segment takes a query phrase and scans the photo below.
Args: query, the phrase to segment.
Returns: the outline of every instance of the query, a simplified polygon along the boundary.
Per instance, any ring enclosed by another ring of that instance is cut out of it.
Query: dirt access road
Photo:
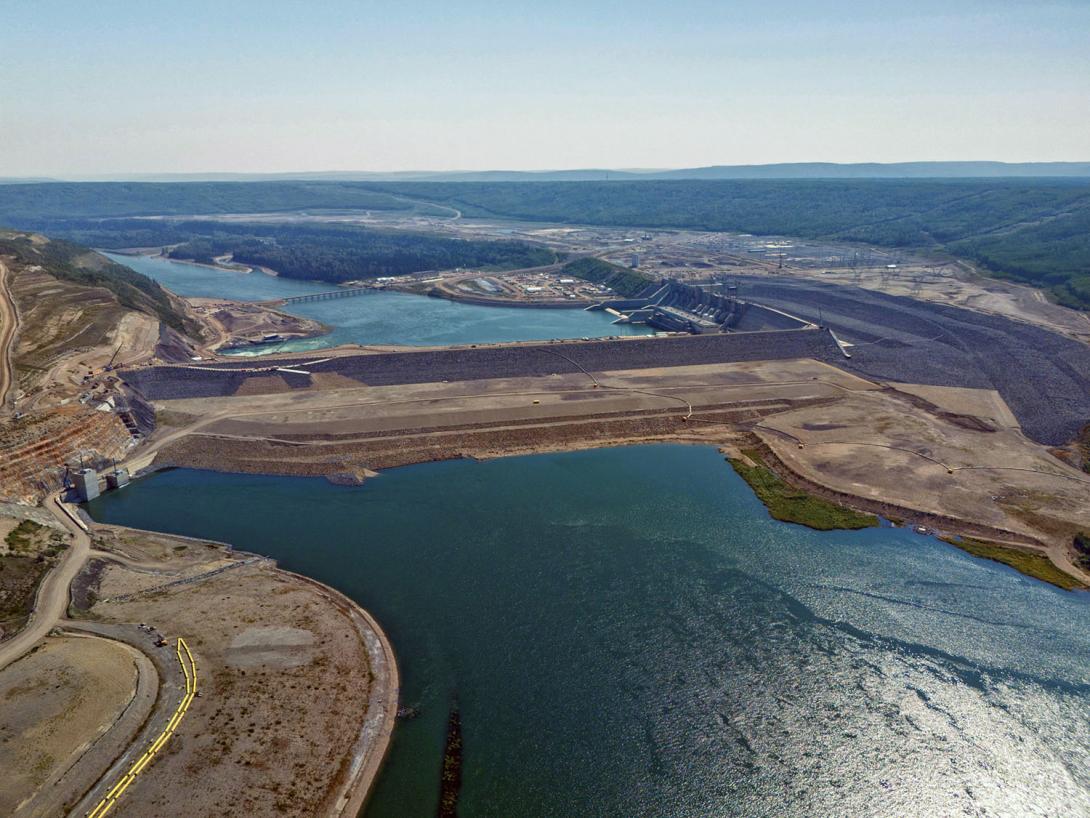
[[[61,506],[59,496],[54,494],[46,506],[73,536],[72,542],[58,562],[41,583],[30,619],[22,630],[0,647],[0,670],[22,656],[50,632],[67,613],[70,584],[83,566],[90,552],[91,540],[86,530]]]
[[[5,409],[9,408],[9,394],[12,390],[14,382],[14,376],[12,364],[12,350],[18,323],[17,314],[11,294],[8,280],[9,270],[4,263],[0,261],[0,405]]]

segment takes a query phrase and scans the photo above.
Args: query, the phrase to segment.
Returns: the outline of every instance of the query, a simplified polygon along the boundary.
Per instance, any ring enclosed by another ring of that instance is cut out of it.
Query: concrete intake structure
[[[99,488],[99,480],[97,472],[91,468],[84,468],[75,473],[73,479],[77,493],[81,502],[86,502],[94,499],[98,497],[100,493]]]

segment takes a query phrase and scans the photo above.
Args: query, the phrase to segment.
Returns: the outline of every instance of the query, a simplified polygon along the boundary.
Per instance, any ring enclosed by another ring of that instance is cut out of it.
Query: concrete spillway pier
[[[813,328],[809,322],[780,310],[737,299],[735,287],[728,287],[726,294],[668,279],[646,290],[640,297],[606,301],[588,308],[592,310],[603,310],[619,317],[615,323],[645,324],[661,330],[696,334]]]

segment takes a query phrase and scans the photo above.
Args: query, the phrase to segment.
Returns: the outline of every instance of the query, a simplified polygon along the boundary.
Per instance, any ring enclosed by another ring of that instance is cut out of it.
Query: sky
[[[84,177],[136,173],[625,168],[663,168],[804,161],[877,162],[939,160],[1088,161],[1090,152],[1090,0],[961,0],[896,2],[851,0],[608,2],[556,0],[489,2],[341,2],[208,2],[3,0],[0,45],[0,176]]]

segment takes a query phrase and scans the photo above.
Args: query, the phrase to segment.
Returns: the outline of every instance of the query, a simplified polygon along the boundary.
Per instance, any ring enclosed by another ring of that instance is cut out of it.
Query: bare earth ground
[[[1090,477],[1052,456],[1048,450],[1022,436],[996,393],[986,390],[958,390],[954,395],[938,395],[927,389],[936,403],[948,397],[940,409],[952,408],[961,414],[931,410],[906,399],[899,388],[878,392],[856,393],[818,409],[782,412],[755,425],[754,431],[792,472],[839,492],[1012,533],[1011,541],[1034,542],[1046,547],[1052,560],[1070,573],[1079,574],[1067,553],[1074,533],[1090,529]],[[974,407],[971,392],[978,392]]]
[[[185,792],[185,816],[357,814],[388,747],[397,705],[398,679],[392,651],[374,620],[348,600],[316,582],[276,569],[271,560],[232,551],[219,544],[110,526],[95,528],[88,559],[72,584],[70,618],[59,622],[69,636],[52,635],[0,671],[0,814],[25,816],[82,815],[93,808],[152,743],[178,705],[184,685],[174,652],[175,639],[185,637],[199,669],[199,692],[168,742],[111,809],[111,816],[178,815],[179,793]]]
[[[172,643],[177,636],[184,637],[197,659],[200,692],[164,751],[125,793],[116,813],[123,816],[176,816],[179,792],[186,792],[186,816],[331,814],[343,795],[364,722],[375,713],[374,688],[388,683],[389,669],[374,665],[362,633],[350,616],[315,586],[276,569],[270,562],[193,541],[110,527],[96,544],[110,549],[108,558],[96,551],[76,586],[90,586],[94,593],[77,592],[77,598],[95,602],[80,620],[107,623],[145,622]],[[203,579],[165,587],[166,583],[203,574]],[[205,573],[230,564],[237,566],[218,574]],[[396,707],[396,689],[386,697]],[[148,650],[157,651],[148,635]]]
[[[965,308],[981,312],[1000,315],[1021,322],[1035,324],[1066,335],[1084,340],[1090,340],[1090,319],[1083,313],[1051,303],[1037,289],[991,278],[978,273],[968,262],[920,263],[908,265],[893,271],[883,269],[857,270],[838,268],[817,271],[793,267],[769,272],[813,279],[828,283],[854,286],[894,295]]]
[[[0,260],[0,407],[5,411],[8,407],[9,392],[13,383],[12,354],[12,347],[18,324],[17,314],[10,292],[9,278],[10,274],[7,266]]]
[[[34,503],[59,486],[65,463],[78,464],[81,458],[92,462],[121,456],[132,442],[137,423],[130,414],[123,418],[118,402],[120,386],[116,376],[103,371],[107,365],[132,364],[154,358],[160,339],[160,323],[157,317],[125,307],[111,290],[56,277],[41,266],[8,258],[3,269],[4,298],[0,298],[3,328],[0,332],[1,388],[11,379],[5,409],[17,409],[16,413],[0,412],[0,497]],[[78,256],[72,263],[92,270],[107,261],[93,252]],[[37,246],[49,243],[44,237],[33,235],[28,239]],[[10,322],[17,316],[17,327]]]
[[[190,297],[186,300],[193,310],[194,314],[202,318],[216,338],[205,348],[209,352],[228,343],[239,343],[249,340],[260,340],[265,334],[276,333],[285,338],[300,338],[318,336],[328,332],[328,328],[320,322],[308,318],[290,315],[267,305],[232,301],[224,299]]]
[[[313,387],[289,390],[276,378],[253,377],[232,397],[161,401],[162,417],[173,423],[133,465],[155,462],[235,471],[319,475],[353,483],[380,469],[417,462],[462,457],[481,457],[652,440],[686,440],[728,445],[742,434],[758,434],[798,478],[890,515],[915,519],[952,534],[963,533],[1041,549],[1061,568],[1086,580],[1069,555],[1073,533],[1090,528],[1090,479],[1022,435],[1012,413],[995,390],[876,384],[824,363],[806,359],[581,374],[372,387],[331,374],[315,374]]]
[[[119,305],[112,293],[104,289],[74,285],[60,281],[40,270],[24,268],[15,271],[11,284],[12,292],[19,309],[21,329],[13,350],[19,408],[53,404],[78,394],[82,388],[82,378],[90,369],[101,371],[119,345],[125,350],[125,360],[133,361],[151,357],[158,339],[159,322],[149,316],[127,310]]]
[[[107,641],[71,637],[49,638],[39,648],[0,672],[0,767],[4,772],[0,786],[0,815],[15,815],[18,807],[40,788],[48,785],[72,764],[85,748],[110,728],[135,694],[137,669],[133,659],[124,648]]]

